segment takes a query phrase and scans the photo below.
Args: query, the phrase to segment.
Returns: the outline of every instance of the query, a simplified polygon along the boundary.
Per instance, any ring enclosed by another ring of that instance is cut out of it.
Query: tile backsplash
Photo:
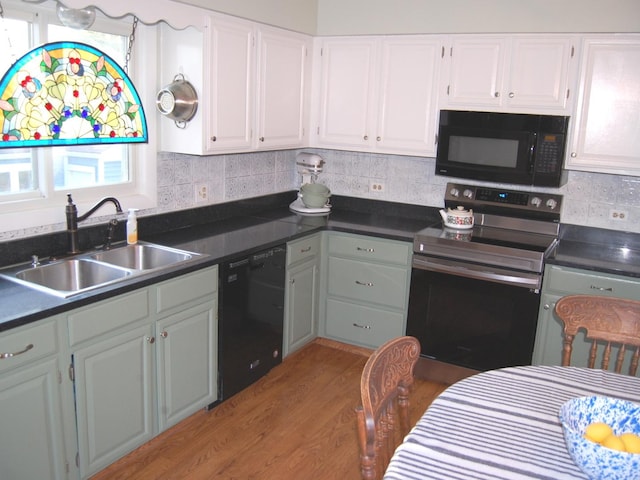
[[[157,165],[158,208],[140,211],[140,216],[162,213],[237,200],[297,189],[300,181],[295,164],[295,157],[300,150],[277,151],[209,156],[194,156],[165,152],[159,153]],[[334,194],[435,207],[442,207],[445,184],[453,179],[434,175],[434,158],[389,155],[321,149],[303,149],[321,155],[326,163],[317,181],[328,186]],[[567,184],[558,189],[547,189],[564,196],[561,218],[562,223],[640,233],[640,177],[597,174],[570,170]],[[26,237],[41,233],[42,227],[16,232],[1,232],[0,239]],[[623,213],[625,220],[612,219],[613,211]],[[64,230],[63,224],[50,226],[51,231]],[[510,184],[504,188],[517,189]],[[532,190],[528,186],[521,190]]]

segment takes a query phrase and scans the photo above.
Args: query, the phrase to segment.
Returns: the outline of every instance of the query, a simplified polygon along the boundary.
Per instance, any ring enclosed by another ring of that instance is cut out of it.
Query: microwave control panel
[[[562,167],[564,152],[564,135],[552,133],[540,133],[536,147],[535,173],[550,174],[558,172]]]

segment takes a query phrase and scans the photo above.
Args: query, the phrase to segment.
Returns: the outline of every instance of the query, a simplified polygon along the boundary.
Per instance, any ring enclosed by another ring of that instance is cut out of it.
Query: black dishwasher
[[[282,245],[255,253],[222,264],[220,273],[219,336],[219,399],[224,401],[259,379],[282,360],[286,247]]]

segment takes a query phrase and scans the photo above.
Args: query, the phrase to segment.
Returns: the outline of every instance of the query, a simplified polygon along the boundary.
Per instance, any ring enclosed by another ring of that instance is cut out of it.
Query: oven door
[[[487,370],[511,366],[531,364],[540,299],[539,290],[539,275],[502,271],[489,267],[483,272],[481,267],[414,254],[407,324],[407,334],[418,338],[421,344],[423,356],[442,362],[476,370]]]

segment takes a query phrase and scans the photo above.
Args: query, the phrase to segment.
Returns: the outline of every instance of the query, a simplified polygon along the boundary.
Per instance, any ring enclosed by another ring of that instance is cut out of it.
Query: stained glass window
[[[135,87],[121,68],[109,56],[86,44],[74,42],[54,42],[34,49],[16,61],[0,81],[0,122],[1,127],[0,148],[69,145],[82,145],[106,143],[139,143],[148,141],[146,122],[144,111]]]

